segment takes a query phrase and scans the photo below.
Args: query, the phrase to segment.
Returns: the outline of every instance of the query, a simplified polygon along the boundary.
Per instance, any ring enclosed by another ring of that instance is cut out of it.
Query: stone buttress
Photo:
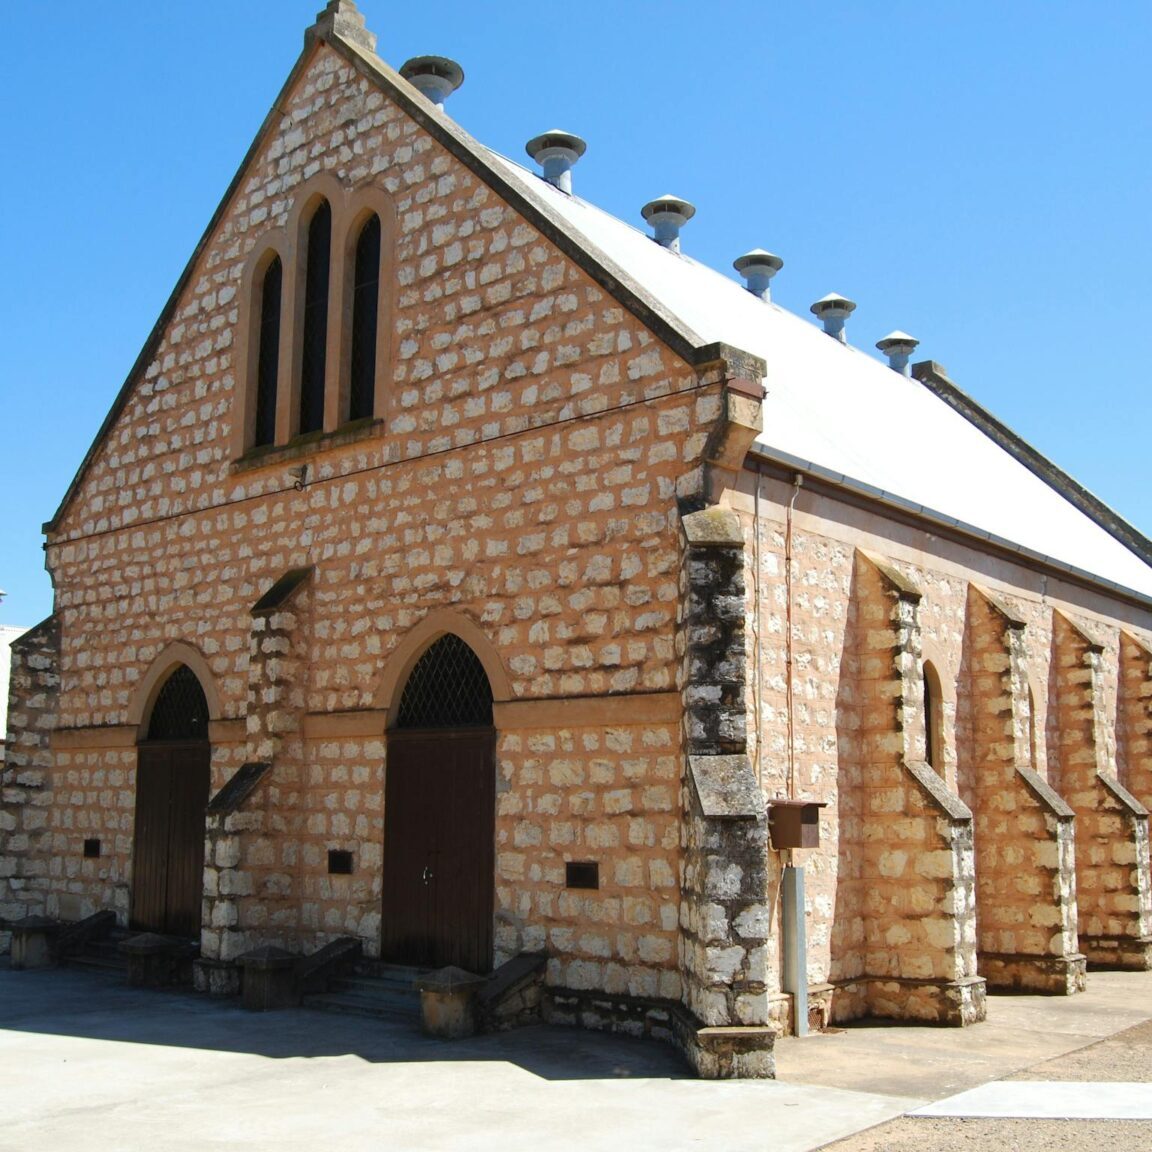
[[[302,726],[310,628],[311,568],[289,570],[253,607],[249,650],[246,762],[210,802],[206,822],[205,887],[201,956],[196,975],[198,989],[226,994],[238,990],[238,974],[232,962],[256,943],[285,945],[299,932],[298,847],[304,765]]]
[[[682,693],[687,765],[681,790],[682,850],[680,962],[684,1004],[702,1026],[678,1041],[699,1073],[709,1078],[774,1076],[773,1030],[768,1023],[766,964],[768,932],[766,807],[747,755],[746,683],[749,661],[745,633],[744,535],[736,512],[720,507],[700,507],[702,495],[714,504],[733,483],[760,425],[763,365],[735,350],[718,346],[715,363],[701,371],[701,383],[721,383],[721,407],[705,452],[705,468],[685,478],[680,493],[684,547],[681,626],[685,672]]]
[[[711,1076],[773,1075],[772,1032],[767,1020],[766,949],[769,921],[766,886],[768,846],[766,808],[746,751],[745,678],[746,669],[743,535],[736,513],[712,507],[685,516],[687,592],[684,624],[688,673],[684,694],[688,768],[682,791],[681,963],[685,1004],[703,1025],[687,1050],[701,1074]]]
[[[1149,814],[1143,804],[1119,781],[1116,771],[1116,748],[1104,690],[1103,644],[1063,613],[1054,613],[1053,635],[1056,682],[1058,790],[1076,814],[1076,878],[1080,946],[1091,964],[1140,969],[1152,969],[1152,880],[1149,863]]]
[[[966,1026],[985,1017],[985,984],[976,971],[975,871],[972,813],[924,760],[923,694],[920,653],[919,590],[887,563],[857,551],[855,589],[859,780],[850,786],[858,790],[858,843],[841,847],[852,851],[863,897],[855,942],[855,973],[843,962],[832,1011],[837,1019],[873,1015]]]
[[[972,727],[970,745],[961,751],[971,759],[970,770],[960,775],[970,782],[970,805],[974,811],[980,973],[990,986],[1070,994],[1084,989],[1086,962],[1078,950],[1073,812],[1031,764],[1031,709],[1025,640],[1026,624],[1012,606],[990,592],[968,586],[967,636]]]
[[[59,685],[60,627],[53,615],[19,637],[11,646],[10,706],[7,722],[7,744],[0,785],[0,834],[4,847],[0,862],[0,922],[47,914],[52,833],[49,818],[52,768],[51,735],[56,726]],[[7,932],[0,937],[6,945]]]
[[[1121,761],[1120,782],[1146,807],[1152,807],[1152,649],[1148,641],[1123,631],[1120,641],[1120,694],[1118,724],[1118,757]]]

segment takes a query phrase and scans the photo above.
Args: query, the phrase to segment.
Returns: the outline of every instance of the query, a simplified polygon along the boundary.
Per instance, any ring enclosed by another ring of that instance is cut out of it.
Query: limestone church
[[[579,197],[580,138],[555,130],[530,141],[524,164],[492,152],[453,122],[450,96],[463,74],[452,60],[424,56],[392,70],[351,0],[328,3],[45,533],[55,612],[15,643],[3,798],[0,916],[76,923],[111,910],[121,928],[195,942],[195,983],[204,992],[236,992],[243,955],[270,944],[301,957],[350,939],[367,961],[494,974],[522,955],[540,956],[542,1018],[670,1039],[704,1076],[771,1075],[774,1035],[872,1015],[964,1025],[983,1019],[989,986],[1074,995],[1097,965],[1152,968],[1148,803],[1152,802],[1152,544],[968,398],[900,332],[881,342],[886,360],[851,346],[851,301],[832,294],[800,318],[769,299],[779,259],[758,249],[735,261],[739,279],[696,263],[679,242],[693,206],[671,195],[651,202],[634,228]]]

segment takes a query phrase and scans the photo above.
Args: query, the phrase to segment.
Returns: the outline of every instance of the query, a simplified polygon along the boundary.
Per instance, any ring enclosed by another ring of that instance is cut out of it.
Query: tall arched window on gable
[[[275,255],[265,270],[260,289],[260,301],[254,446],[272,445],[275,441],[279,364],[279,349],[283,271],[280,257]]]
[[[308,229],[303,320],[299,432],[303,434],[323,428],[329,304],[329,277],[332,225],[332,212],[327,200],[321,202],[313,215]]]
[[[373,213],[362,227],[355,248],[353,292],[349,420],[374,416],[378,313],[380,281],[381,225],[379,217]]]
[[[938,673],[930,661],[924,661],[923,669],[924,717],[926,742],[925,749],[925,760],[939,775],[944,776],[943,747],[942,701],[941,685]]]

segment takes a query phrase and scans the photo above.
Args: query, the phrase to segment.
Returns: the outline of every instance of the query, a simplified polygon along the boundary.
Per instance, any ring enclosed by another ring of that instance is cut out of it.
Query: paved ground
[[[1089,994],[1069,999],[996,997],[989,1023],[969,1030],[867,1026],[778,1044],[778,1082],[702,1082],[687,1077],[675,1053],[663,1046],[563,1029],[538,1028],[447,1045],[402,1027],[305,1011],[258,1014],[192,994],[132,991],[107,976],[79,971],[21,972],[0,971],[0,1151],[55,1152],[66,1146],[90,1152],[210,1152],[222,1148],[414,1152],[600,1149],[795,1152],[827,1146],[838,1152],[934,1152],[946,1149],[1048,1150],[1105,1144],[1113,1152],[1152,1148],[1152,1124],[1139,1121],[1030,1121],[903,1117],[909,1110],[994,1079],[1152,1081],[1152,974],[1093,973]]]
[[[300,1010],[260,1015],[190,994],[133,991],[103,976],[78,971],[0,972],[0,1148],[7,1152],[138,1152],[232,1149],[434,1152],[485,1152],[489,1150],[670,1152],[686,1149],[762,1152],[769,1121],[774,1152],[802,1152],[902,1113],[917,1101],[774,1082],[705,1082],[688,1078],[675,1052],[664,1046],[564,1029],[539,1028],[456,1043],[433,1041],[400,1026]]]
[[[800,1040],[789,1038],[777,1044],[778,1074],[793,1081],[884,1093],[897,1087],[930,1100],[941,1100],[992,1081],[1002,1081],[1000,1096],[1009,1094],[1013,1083],[1032,1081],[1152,1083],[1152,973],[1091,972],[1088,992],[1072,998],[996,996],[989,1000],[989,1021],[964,1031],[872,1024]],[[944,1152],[997,1149],[1001,1152],[1051,1152],[1068,1149],[1108,1148],[1109,1152],[1148,1152],[1152,1147],[1152,1122],[1145,1120],[1094,1120],[947,1118],[912,1116],[897,1119],[830,1145],[825,1152]],[[1069,1104],[1078,1103],[1092,1090],[1068,1083]],[[1117,1090],[1112,1097],[1148,1097],[1144,1087],[1134,1091]],[[1100,1100],[1102,1112],[1108,1097],[1102,1090]]]
[[[1147,1152],[1152,1146],[1152,1122],[1132,1120],[1086,1120],[951,1118],[924,1118],[920,1116],[900,1118],[828,1146],[825,1152],[978,1152],[989,1148],[1005,1152],[1064,1152],[1071,1149],[1106,1149],[1110,1152]],[[1145,1023],[1106,1039],[1026,1069],[1001,1084],[1006,1089],[1023,1081],[1126,1081],[1143,1089],[1152,1079],[1152,1024]]]

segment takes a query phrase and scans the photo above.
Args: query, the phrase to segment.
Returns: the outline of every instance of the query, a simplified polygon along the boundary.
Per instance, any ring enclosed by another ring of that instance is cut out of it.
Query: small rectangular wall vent
[[[599,889],[598,862],[567,862],[566,867],[566,887],[573,889]]]
[[[350,875],[353,871],[353,855],[351,851],[343,850],[328,850],[328,873],[334,875]]]
[[[91,839],[85,839],[83,843],[83,856],[86,858],[97,858],[101,856],[101,840],[96,837]]]

